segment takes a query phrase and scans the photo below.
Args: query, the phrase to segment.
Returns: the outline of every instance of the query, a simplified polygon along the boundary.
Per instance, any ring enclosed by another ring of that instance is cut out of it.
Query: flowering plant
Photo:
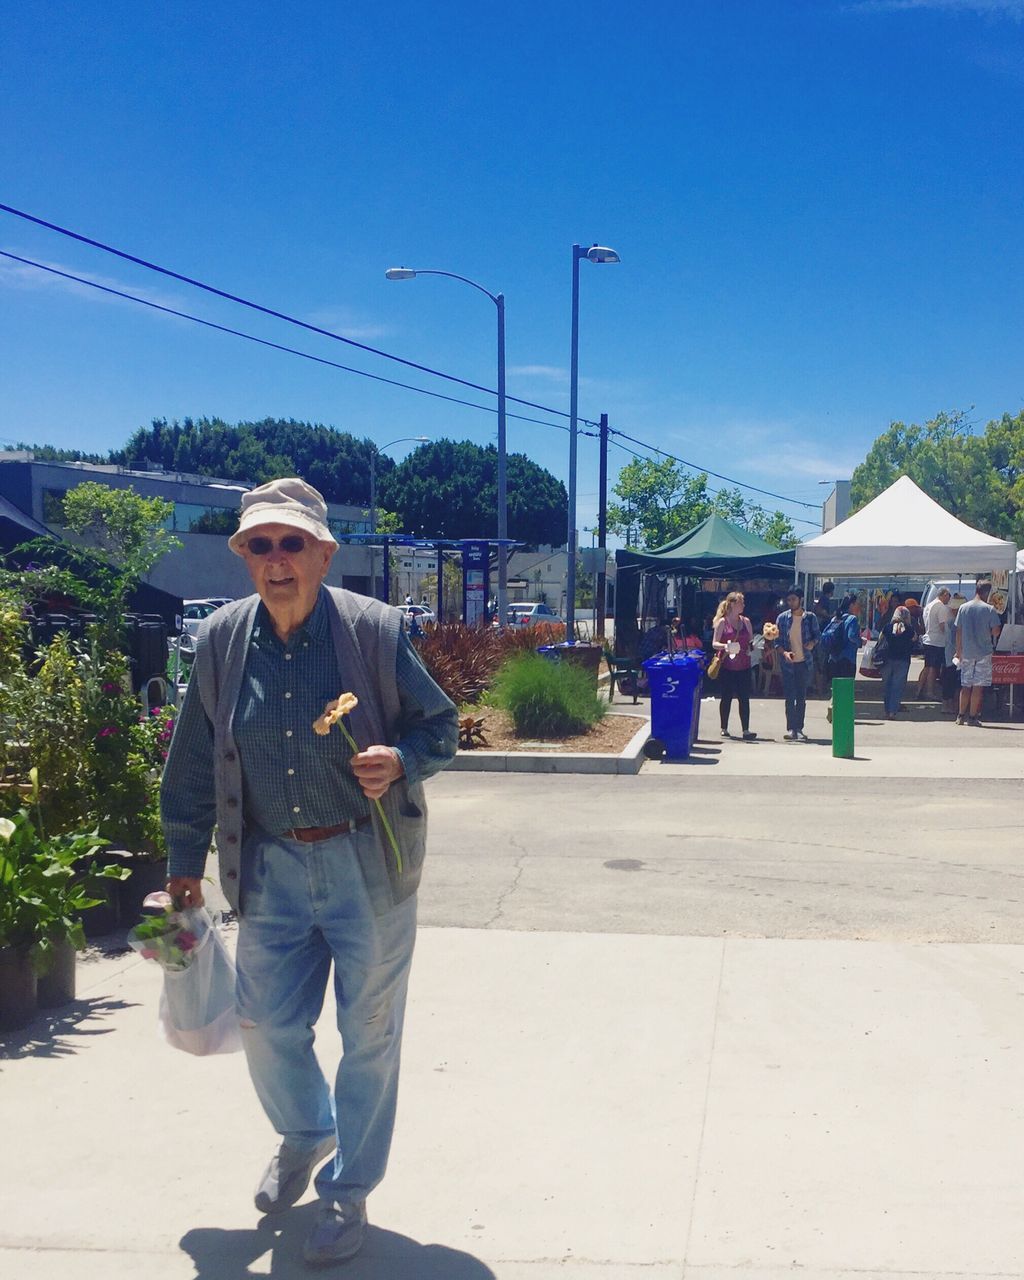
[[[343,718],[358,706],[358,698],[352,692],[342,692],[338,698],[327,703],[322,714],[313,724],[314,732],[321,736],[326,736],[335,724],[341,730],[354,754],[360,750],[348,727],[343,723]],[[403,862],[396,838],[379,799],[373,801],[391,845],[399,874],[403,872]]]
[[[161,891],[147,896],[143,903],[143,908],[153,910],[154,914],[146,917],[130,931],[127,938],[129,945],[145,959],[156,961],[165,971],[178,972],[188,969],[200,939],[183,918],[182,913],[176,910],[169,894]]]
[[[766,641],[773,641],[778,639],[780,634],[778,626],[773,622],[765,622],[762,629],[762,634]]]

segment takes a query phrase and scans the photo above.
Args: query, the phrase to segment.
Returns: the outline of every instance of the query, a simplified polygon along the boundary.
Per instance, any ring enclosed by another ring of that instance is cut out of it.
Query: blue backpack
[[[849,615],[846,614],[833,618],[825,627],[821,635],[821,643],[828,658],[837,661],[842,658],[847,641],[845,621]]]

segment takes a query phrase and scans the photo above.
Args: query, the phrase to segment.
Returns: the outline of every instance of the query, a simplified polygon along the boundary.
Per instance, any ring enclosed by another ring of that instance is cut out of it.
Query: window
[[[174,503],[173,529],[178,532],[200,533],[227,536],[236,530],[238,523],[238,509],[184,503]]]

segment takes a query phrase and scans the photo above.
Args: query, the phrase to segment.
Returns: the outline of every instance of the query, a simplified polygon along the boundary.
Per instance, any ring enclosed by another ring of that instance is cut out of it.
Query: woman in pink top
[[[733,699],[738,703],[742,737],[746,741],[755,739],[757,735],[749,729],[751,677],[751,662],[750,651],[753,639],[753,629],[749,619],[743,615],[744,597],[741,592],[731,592],[719,605],[713,632],[713,650],[723,656],[717,684],[720,696],[721,737],[731,738],[728,726]]]

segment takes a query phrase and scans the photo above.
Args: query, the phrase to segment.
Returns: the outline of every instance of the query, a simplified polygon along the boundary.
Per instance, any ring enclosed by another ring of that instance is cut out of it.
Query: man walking
[[[193,673],[170,749],[162,786],[162,818],[169,851],[169,893],[184,906],[202,904],[202,874],[215,822],[222,888],[239,917],[237,1004],[249,1071],[264,1111],[282,1139],[255,1192],[256,1209],[267,1214],[286,1210],[302,1196],[317,1165],[334,1153],[315,1177],[321,1212],[304,1248],[308,1263],[343,1261],[360,1250],[366,1222],[365,1199],[384,1176],[394,1123],[405,999],[416,926],[416,897],[427,832],[422,780],[449,764],[457,746],[457,711],[425,670],[403,632],[401,611],[322,583],[337,545],[328,528],[323,497],[300,479],[288,477],[256,488],[242,498],[239,528],[228,544],[246,563],[257,593],[213,613],[200,630]],[[338,1024],[345,1050],[332,1090],[313,1055],[314,1032],[333,962]],[[353,755],[342,732],[328,732],[322,715],[344,690],[358,699],[347,719],[360,749]]]
[[[803,610],[803,589],[795,584],[786,592],[787,607],[778,617],[779,638],[774,643],[780,654],[785,701],[787,731],[785,736],[788,740],[807,742],[808,738],[804,731],[807,692],[810,682],[813,663],[813,652],[820,637],[816,615]]]
[[[959,661],[961,687],[957,725],[966,724],[981,727],[981,713],[985,688],[991,687],[993,670],[992,656],[1001,627],[1000,614],[987,602],[993,585],[989,580],[977,582],[975,598],[960,607],[956,620],[956,650]]]

